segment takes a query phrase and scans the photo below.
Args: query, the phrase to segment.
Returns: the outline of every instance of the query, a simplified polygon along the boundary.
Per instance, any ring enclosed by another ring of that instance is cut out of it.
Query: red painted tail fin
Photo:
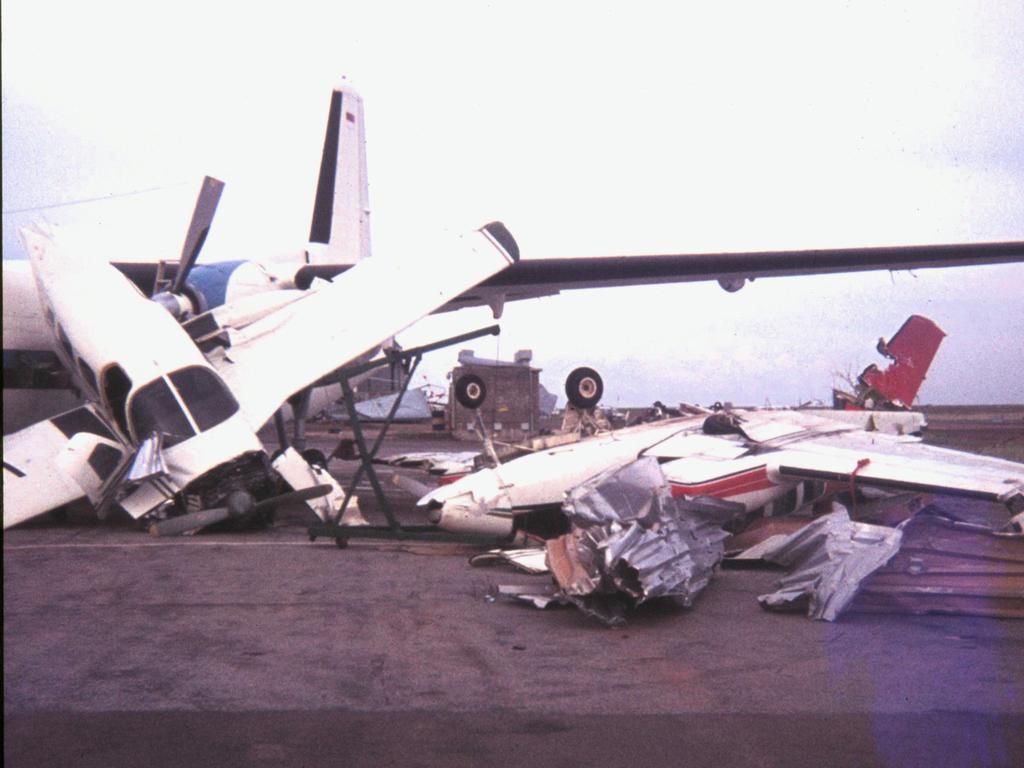
[[[885,407],[910,408],[913,402],[941,343],[946,334],[930,319],[912,314],[887,344],[883,338],[879,340],[878,351],[893,361],[884,371],[873,364],[863,371],[858,380],[864,389],[857,393],[864,406],[870,408],[869,400],[875,400],[874,407]]]

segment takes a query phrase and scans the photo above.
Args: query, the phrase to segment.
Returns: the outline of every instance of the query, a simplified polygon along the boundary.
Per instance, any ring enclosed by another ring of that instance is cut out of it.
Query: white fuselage
[[[263,449],[252,427],[242,417],[231,393],[175,319],[168,312],[141,294],[138,289],[110,264],[95,255],[90,258],[69,243],[56,242],[43,235],[27,232],[25,236],[42,315],[50,328],[58,357],[74,377],[84,397],[97,404],[117,433],[130,445],[136,446],[153,432],[162,432],[168,484],[176,491],[206,472],[245,453]]]
[[[1002,503],[1024,492],[1024,464],[923,445],[918,439],[877,432],[867,432],[840,421],[823,418],[800,411],[753,411],[732,411],[742,426],[742,433],[708,429],[705,415],[673,419],[607,433],[515,459],[494,469],[481,470],[431,492],[419,501],[434,522],[447,530],[502,535],[512,533],[515,516],[543,508],[560,508],[570,490],[600,473],[644,456],[657,457],[673,496],[689,499],[710,497],[734,503],[746,513],[787,514],[833,490],[865,488],[875,492],[904,491],[944,493]]]

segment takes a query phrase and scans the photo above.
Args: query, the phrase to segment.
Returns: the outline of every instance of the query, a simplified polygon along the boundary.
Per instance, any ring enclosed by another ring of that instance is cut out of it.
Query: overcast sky
[[[500,217],[517,236],[524,258],[1024,239],[1024,10],[1019,2],[749,3],[706,4],[593,2],[275,3],[271,12],[232,2],[3,1],[3,257],[21,257],[14,228],[32,217],[106,228],[112,253],[176,259],[198,183],[207,172],[228,182],[203,259],[252,257],[305,244],[331,86],[345,74],[365,99],[375,258],[433,258],[417,248],[417,232],[442,224],[463,228]],[[731,296],[712,283],[579,292],[507,306],[500,337],[475,344],[478,355],[509,357],[519,348],[532,348],[545,384],[554,391],[574,365],[591,364],[604,374],[609,405],[688,401],[786,404],[829,396],[834,374],[880,361],[873,346],[913,312],[930,316],[949,334],[920,396],[924,403],[1024,402],[1024,266],[760,280]],[[484,309],[430,318],[399,339],[410,345],[489,324]],[[434,354],[422,369],[439,383],[458,350]],[[26,211],[71,201],[110,197],[102,202]]]

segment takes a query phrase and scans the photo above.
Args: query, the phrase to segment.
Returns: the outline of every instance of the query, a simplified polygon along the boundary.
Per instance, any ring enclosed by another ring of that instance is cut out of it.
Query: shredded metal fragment
[[[497,564],[507,564],[523,572],[533,574],[541,574],[548,573],[549,569],[546,562],[546,549],[535,547],[530,548],[501,550],[503,549],[496,549],[481,553],[472,556],[469,561],[472,566],[489,566]]]
[[[887,563],[900,550],[901,530],[851,521],[844,508],[816,519],[800,530],[760,553],[763,559],[792,569],[779,581],[776,591],[759,597],[759,601],[766,609],[797,610],[806,604],[808,617],[834,621],[849,604],[866,578]]]
[[[547,542],[548,563],[563,595],[587,613],[614,627],[624,623],[626,610],[656,597],[671,596],[689,607],[699,592],[707,585],[723,555],[723,541],[728,535],[716,523],[723,511],[703,503],[674,499],[656,458],[645,457],[597,476],[571,490],[563,509],[572,527],[568,534]]]

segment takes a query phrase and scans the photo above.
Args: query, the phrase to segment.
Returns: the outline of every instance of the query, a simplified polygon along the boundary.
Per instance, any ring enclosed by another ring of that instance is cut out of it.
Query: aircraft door
[[[132,387],[132,381],[118,364],[111,364],[104,369],[102,375],[102,395],[108,411],[113,418],[124,437],[130,437],[127,422],[127,399]]]

